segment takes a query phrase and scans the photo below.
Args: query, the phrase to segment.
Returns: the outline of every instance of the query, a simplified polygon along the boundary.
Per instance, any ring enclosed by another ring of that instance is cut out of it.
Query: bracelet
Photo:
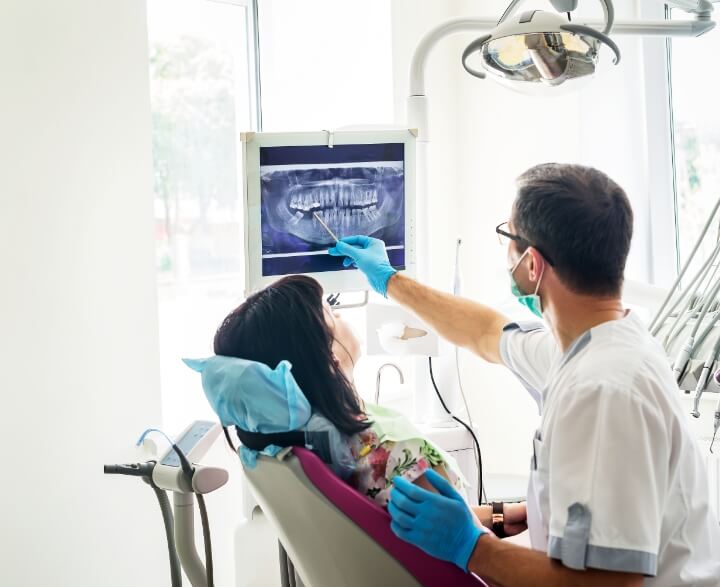
[[[507,537],[504,527],[504,502],[492,502],[492,532],[499,538],[503,538]]]

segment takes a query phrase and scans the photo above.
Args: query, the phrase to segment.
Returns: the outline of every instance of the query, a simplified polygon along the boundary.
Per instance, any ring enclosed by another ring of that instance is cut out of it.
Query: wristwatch
[[[499,538],[505,538],[507,535],[504,529],[504,502],[492,502],[492,532]]]

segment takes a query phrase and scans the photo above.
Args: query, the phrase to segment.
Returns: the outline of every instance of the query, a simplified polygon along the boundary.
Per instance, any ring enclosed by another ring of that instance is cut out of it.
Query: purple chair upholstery
[[[437,586],[452,585],[456,587],[488,587],[487,583],[474,575],[466,573],[453,564],[432,557],[416,547],[396,537],[390,527],[390,516],[388,512],[358,492],[336,476],[315,454],[305,448],[295,447],[292,452],[297,457],[306,476],[323,495],[393,557],[420,583],[427,586]]]

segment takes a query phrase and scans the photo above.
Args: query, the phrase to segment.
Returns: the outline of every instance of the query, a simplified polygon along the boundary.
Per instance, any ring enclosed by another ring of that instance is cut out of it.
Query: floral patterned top
[[[356,468],[348,480],[349,484],[381,506],[386,508],[393,479],[399,475],[412,482],[424,474],[427,469],[441,465],[446,465],[444,457],[427,441],[421,438],[399,441],[381,440],[372,426],[366,430],[350,438],[351,453],[356,462]],[[463,483],[450,467],[445,466],[448,477],[453,486],[461,492],[463,488]]]

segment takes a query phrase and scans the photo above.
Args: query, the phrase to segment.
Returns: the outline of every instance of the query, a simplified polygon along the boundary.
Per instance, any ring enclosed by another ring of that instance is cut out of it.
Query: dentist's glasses
[[[505,246],[509,245],[511,240],[527,244],[527,241],[521,237],[513,234],[508,231],[509,227],[509,222],[503,222],[496,227],[495,231],[497,235],[500,245]]]
[[[550,257],[544,253],[541,249],[520,236],[509,232],[509,222],[504,222],[496,227],[495,231],[497,234],[500,244],[505,247],[509,245],[510,241],[515,241],[526,247],[532,247],[538,251],[548,263],[549,265],[553,266],[554,264]]]

